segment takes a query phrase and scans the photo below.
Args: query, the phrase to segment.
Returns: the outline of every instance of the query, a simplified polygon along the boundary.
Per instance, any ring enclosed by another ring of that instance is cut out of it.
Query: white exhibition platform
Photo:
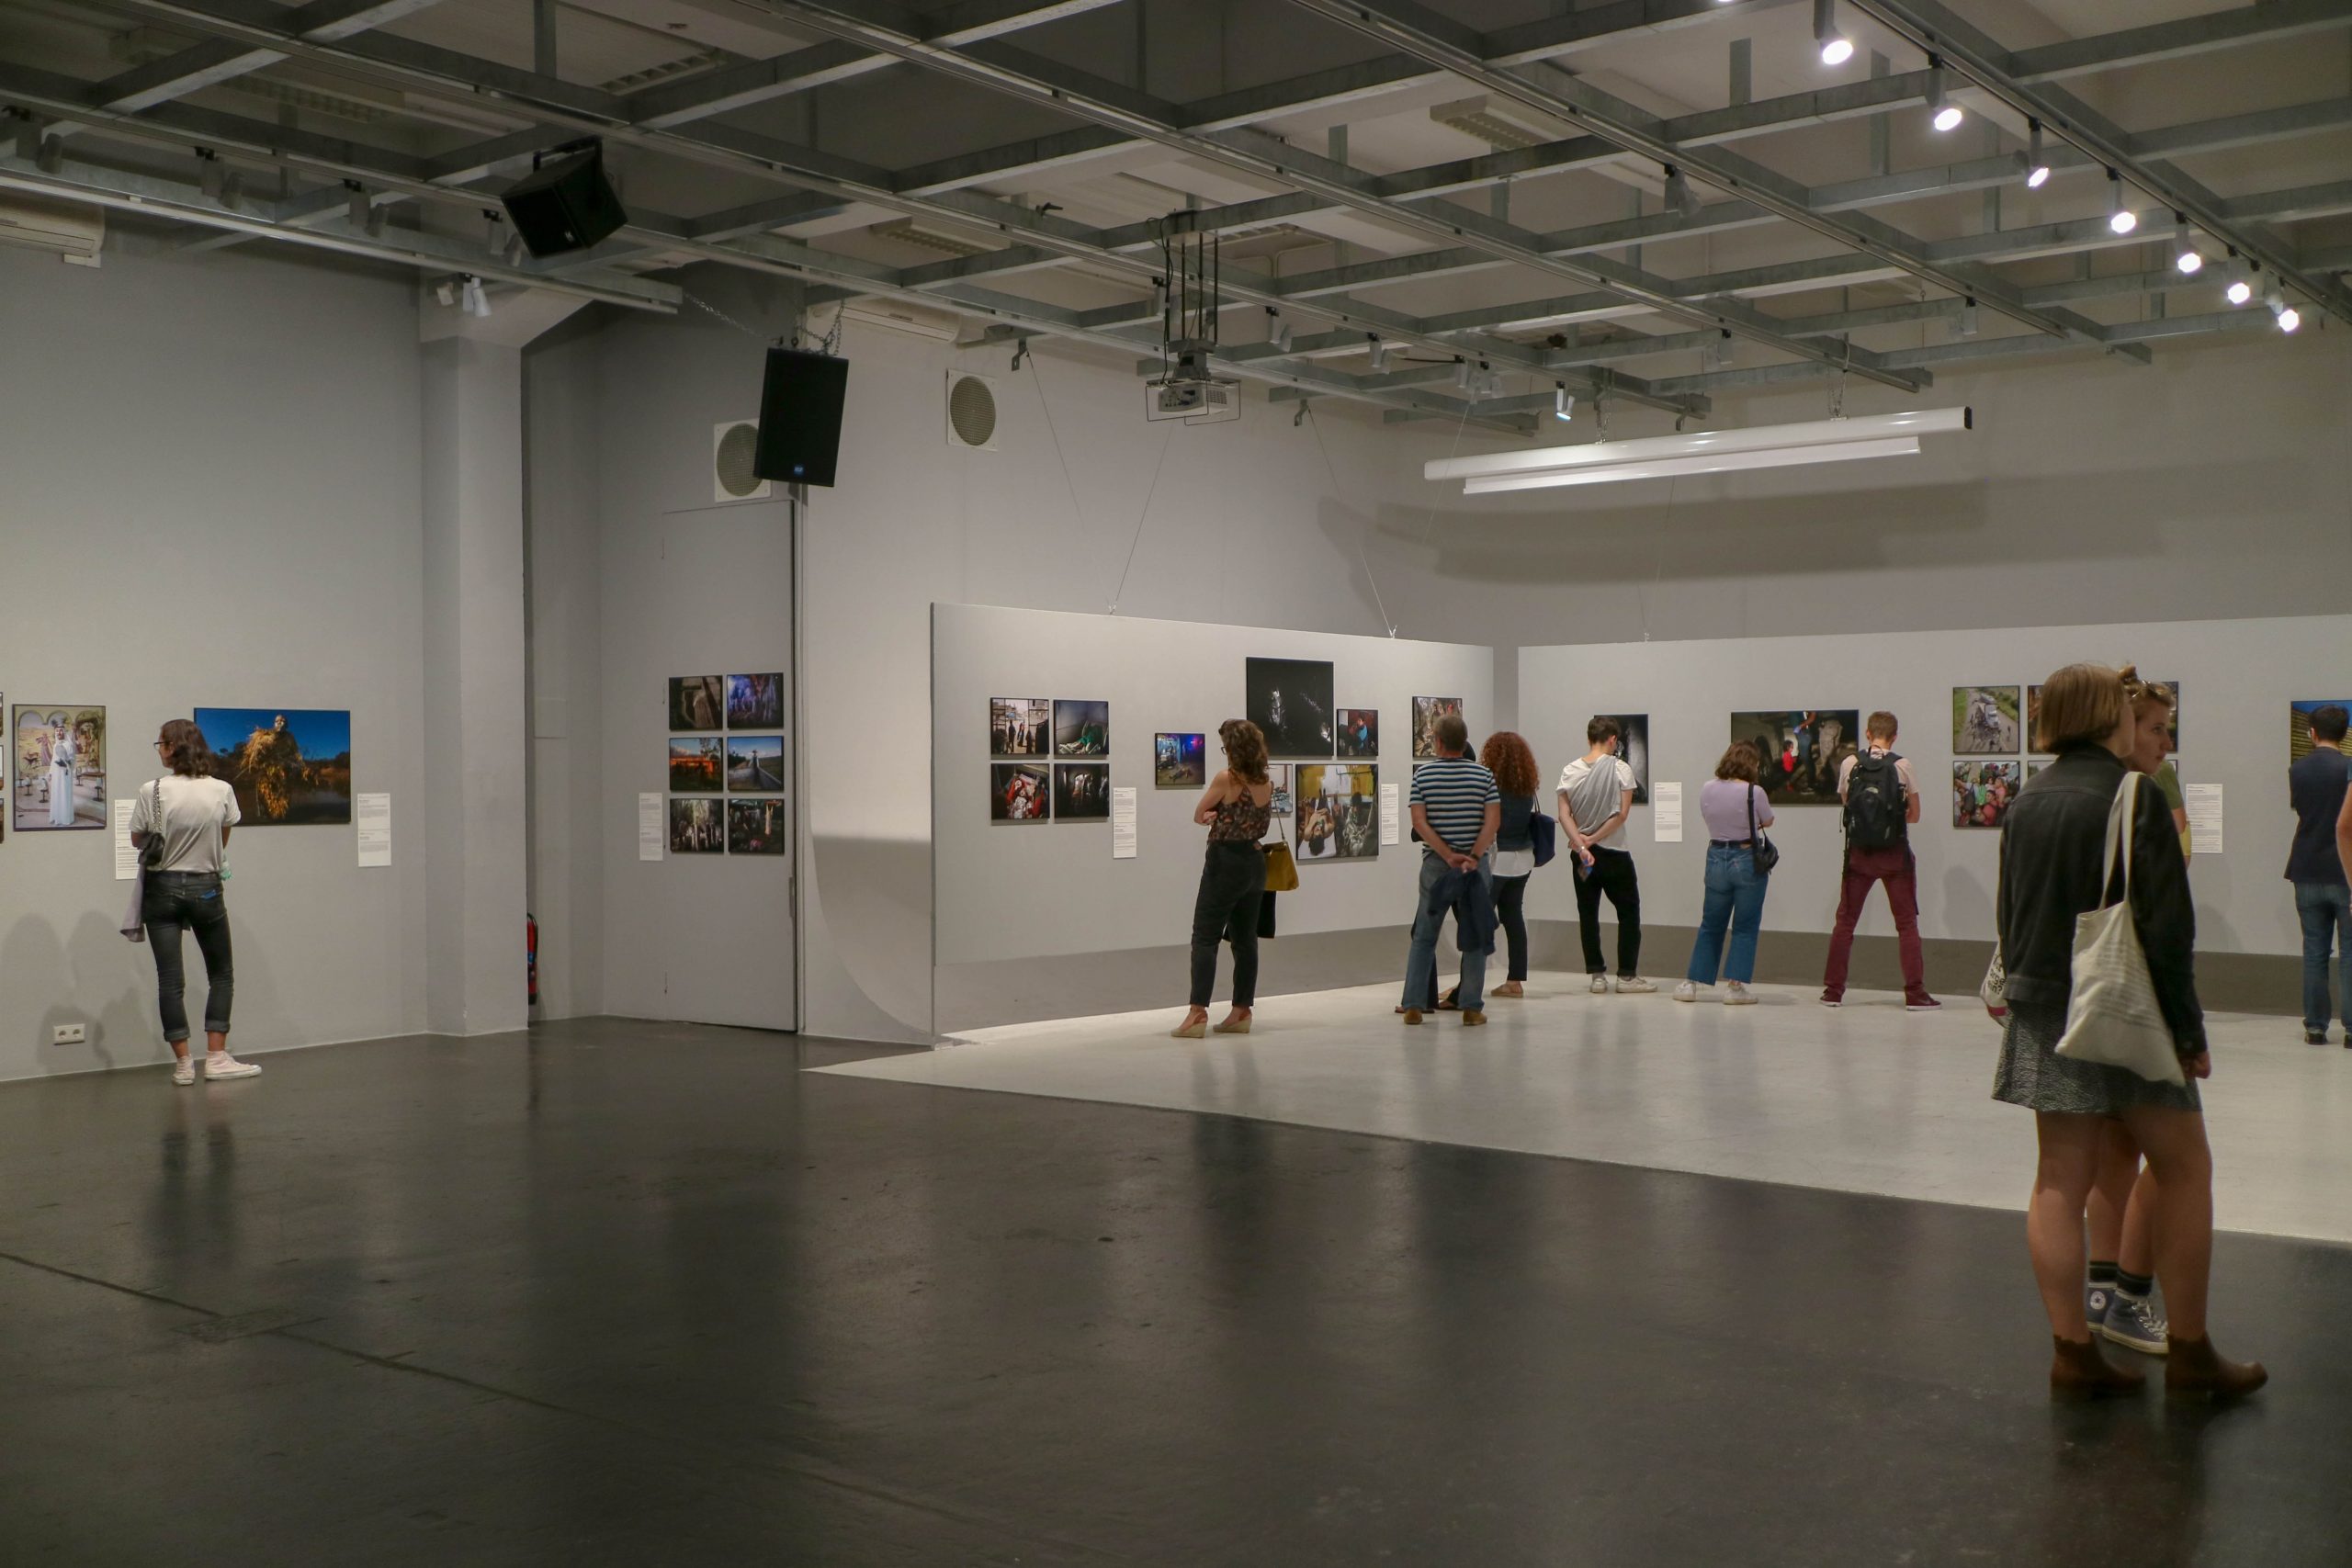
[[[1592,997],[1580,976],[1536,974],[1525,1000],[1493,999],[1487,1029],[1465,1030],[1454,1013],[1409,1028],[1393,1013],[1395,984],[1261,998],[1251,1035],[1171,1040],[1182,1009],[1045,1021],[969,1032],[936,1050],[818,1069],[843,1076],[1231,1115],[1351,1132],[2021,1212],[2031,1177],[2032,1117],[1989,1099],[1999,1035],[1972,995],[1950,998],[1940,1014],[1909,1015],[1896,993],[1850,993],[1842,1010],[1821,1009],[1810,990],[1762,986],[1755,1008],[1672,1001],[1665,976],[1656,995]],[[2352,1243],[2352,1050],[2306,1045],[2291,1018],[2215,1015],[2209,1021],[2216,1074],[2203,1088],[2217,1169],[2217,1224],[2233,1230]]]

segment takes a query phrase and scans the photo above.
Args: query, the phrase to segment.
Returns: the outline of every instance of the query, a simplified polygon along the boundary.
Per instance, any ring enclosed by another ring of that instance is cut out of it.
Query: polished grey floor
[[[279,1055],[258,1081],[180,1090],[151,1070],[0,1088],[0,1562],[37,1564],[2340,1564],[2352,1534],[2352,1355],[2342,1328],[2352,1251],[2233,1235],[2221,1243],[2224,1344],[2268,1359],[2278,1382],[2249,1408],[2052,1407],[2041,1384],[2047,1347],[2013,1213],[1204,1115],[804,1073],[844,1053],[741,1032],[595,1021],[469,1043],[406,1040]]]

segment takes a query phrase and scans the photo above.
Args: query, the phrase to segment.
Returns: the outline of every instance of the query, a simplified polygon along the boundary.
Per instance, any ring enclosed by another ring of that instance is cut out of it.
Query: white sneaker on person
[[[1638,976],[1619,978],[1615,984],[1615,989],[1620,994],[1653,993],[1657,989],[1655,984]]]
[[[1729,1006],[1757,1005],[1758,999],[1744,982],[1732,981],[1727,984],[1724,1003]]]
[[[207,1054],[205,1065],[205,1077],[209,1082],[258,1076],[262,1070],[258,1066],[238,1060],[225,1052]]]
[[[176,1060],[173,1068],[172,1080],[175,1086],[191,1086],[196,1081],[195,1066],[192,1058],[184,1056]]]
[[[1674,999],[1680,1002],[1695,1002],[1698,992],[1697,983],[1686,979],[1675,986],[1672,994]]]
[[[1606,995],[1609,991],[1609,982],[1606,975],[1598,974],[1591,976],[1589,989],[1591,995]]]

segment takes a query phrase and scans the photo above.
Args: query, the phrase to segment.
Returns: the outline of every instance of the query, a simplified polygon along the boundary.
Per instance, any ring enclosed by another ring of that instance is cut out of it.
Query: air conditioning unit
[[[23,197],[0,197],[0,243],[49,252],[72,264],[91,266],[99,265],[105,233],[104,209]]]
[[[982,376],[953,370],[946,373],[946,443],[952,447],[967,450],[995,451],[998,446],[999,412],[995,380]]]
[[[713,482],[715,502],[768,500],[773,494],[772,481],[758,477],[753,471],[758,442],[758,425],[754,420],[719,423],[714,426]]]

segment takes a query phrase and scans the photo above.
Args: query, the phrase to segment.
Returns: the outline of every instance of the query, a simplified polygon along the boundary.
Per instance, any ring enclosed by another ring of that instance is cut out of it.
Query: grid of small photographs
[[[1951,825],[1957,829],[2000,829],[2029,775],[2020,759],[2038,687],[2027,689],[2015,685],[1969,685],[1951,688]]]
[[[668,679],[668,835],[670,853],[780,856],[788,852],[792,826],[787,800],[784,677],[778,671],[674,677]]]
[[[1102,700],[1035,697],[993,697],[989,700],[989,820],[1017,824],[1108,820],[1110,807],[1110,704]],[[1174,788],[1204,782],[1204,735],[1170,731],[1154,736],[1155,786]]]

